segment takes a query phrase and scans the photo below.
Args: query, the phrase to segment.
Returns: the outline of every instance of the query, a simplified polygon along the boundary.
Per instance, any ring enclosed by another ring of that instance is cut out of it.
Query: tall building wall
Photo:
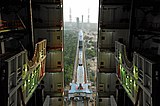
[[[100,0],[99,7],[99,20],[98,25],[99,23],[98,38],[98,47],[97,54],[98,58],[97,65],[98,65],[97,70],[97,86],[98,96],[97,105],[100,106],[105,106],[110,97],[112,94],[116,99],[116,92],[117,80],[116,73],[115,54],[115,41],[118,41],[123,42],[128,45],[129,41],[129,34],[128,36],[129,30],[129,22],[130,10],[126,10],[128,5],[122,2],[120,5],[118,2],[118,0],[112,1],[108,0]]]
[[[64,79],[64,65],[63,56],[64,38],[64,34],[63,29],[64,31],[63,20],[63,1],[61,0],[34,0],[35,2],[36,8],[34,8],[33,13],[34,13],[33,17],[34,23],[34,32],[36,36],[35,38],[36,40],[37,41],[43,38],[46,38],[47,40],[47,50],[46,69],[46,74],[44,78],[44,91],[45,95],[49,95],[51,99],[51,104],[59,104],[63,105],[63,99]]]
[[[159,61],[159,38],[156,37],[159,32],[159,21],[158,16],[159,18],[160,8],[156,5],[160,3],[159,1],[144,0],[140,1],[136,0],[100,0],[99,17],[99,23],[98,46],[98,65],[97,80],[97,84],[98,94],[99,100],[102,104],[103,100],[101,100],[102,96],[99,91],[105,91],[108,83],[103,77],[107,79],[107,75],[105,76],[99,74],[107,74],[116,72],[117,79],[116,84],[116,95],[117,105],[130,106],[136,105],[137,106],[155,106],[159,105],[158,98],[160,93],[158,89],[160,88],[159,83],[159,74],[157,73]],[[100,83],[101,79],[103,79],[105,83]],[[102,92],[103,96],[106,94]],[[114,66],[113,63],[113,58],[114,59]],[[152,10],[147,10],[150,8]]]

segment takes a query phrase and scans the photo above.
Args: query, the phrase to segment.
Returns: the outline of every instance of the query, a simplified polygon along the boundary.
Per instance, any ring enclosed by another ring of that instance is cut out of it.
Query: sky
[[[76,21],[76,17],[79,17],[80,23],[82,19],[82,14],[83,16],[84,23],[85,22],[89,22],[87,21],[88,19],[88,10],[89,8],[90,22],[93,23],[97,23],[98,21],[98,14],[99,4],[99,0],[63,0],[63,7],[64,11],[63,9],[64,19],[65,21],[69,21],[70,8],[71,8],[72,20],[73,21],[75,22]]]

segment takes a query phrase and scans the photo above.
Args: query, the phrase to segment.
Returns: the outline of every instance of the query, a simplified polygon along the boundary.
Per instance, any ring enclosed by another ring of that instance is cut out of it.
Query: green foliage
[[[94,71],[92,71],[89,73],[90,79],[91,82],[95,82],[95,75]]]
[[[65,84],[69,85],[69,84],[72,80],[73,66],[71,65],[65,65]]]
[[[65,30],[64,41],[64,62],[65,76],[64,75],[65,79],[65,84],[66,84],[68,85],[72,80],[74,64],[76,52],[76,50],[78,38],[77,32],[70,30]]]
[[[94,49],[86,49],[86,57],[87,59],[91,59],[91,58],[96,56],[96,50]]]
[[[91,40],[88,42],[92,44],[94,42]]]

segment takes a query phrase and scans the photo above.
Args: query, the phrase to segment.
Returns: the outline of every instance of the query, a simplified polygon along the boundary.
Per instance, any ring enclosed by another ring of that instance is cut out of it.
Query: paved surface
[[[83,100],[79,101],[76,101],[72,100],[70,105],[68,106],[88,106],[88,104],[87,100],[81,101]]]

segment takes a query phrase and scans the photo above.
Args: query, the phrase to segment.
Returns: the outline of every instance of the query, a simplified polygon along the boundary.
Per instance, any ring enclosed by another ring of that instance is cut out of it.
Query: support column
[[[130,19],[129,30],[129,55],[128,56],[129,60],[132,60],[132,54],[131,56],[133,45],[133,41],[135,28],[136,24],[135,26],[136,22],[135,17],[135,0],[132,0],[131,9]]]
[[[29,48],[28,46],[29,52],[29,58],[30,60],[33,56],[34,52],[34,40],[33,29],[33,25],[32,12],[32,7],[31,0],[28,0],[27,3],[27,9],[28,17],[28,21],[27,25],[28,23],[27,27],[28,31],[27,29],[29,36],[28,34],[29,38],[29,43],[28,41]]]
[[[42,87],[38,87],[36,91],[36,106],[43,106],[44,98],[44,94],[43,91],[44,93],[44,88]]]
[[[125,96],[124,98],[125,94],[124,96],[124,90],[125,89],[121,88],[116,89],[118,90],[118,97],[117,102],[117,106],[124,106]]]
[[[2,40],[1,45],[1,52],[0,53],[2,54],[6,53],[5,52],[4,42]],[[4,36],[0,36],[0,39],[4,38],[2,37]]]
[[[127,93],[125,91],[124,94],[124,99],[125,97],[124,101],[124,105],[122,106],[134,106],[130,98],[129,98]]]

